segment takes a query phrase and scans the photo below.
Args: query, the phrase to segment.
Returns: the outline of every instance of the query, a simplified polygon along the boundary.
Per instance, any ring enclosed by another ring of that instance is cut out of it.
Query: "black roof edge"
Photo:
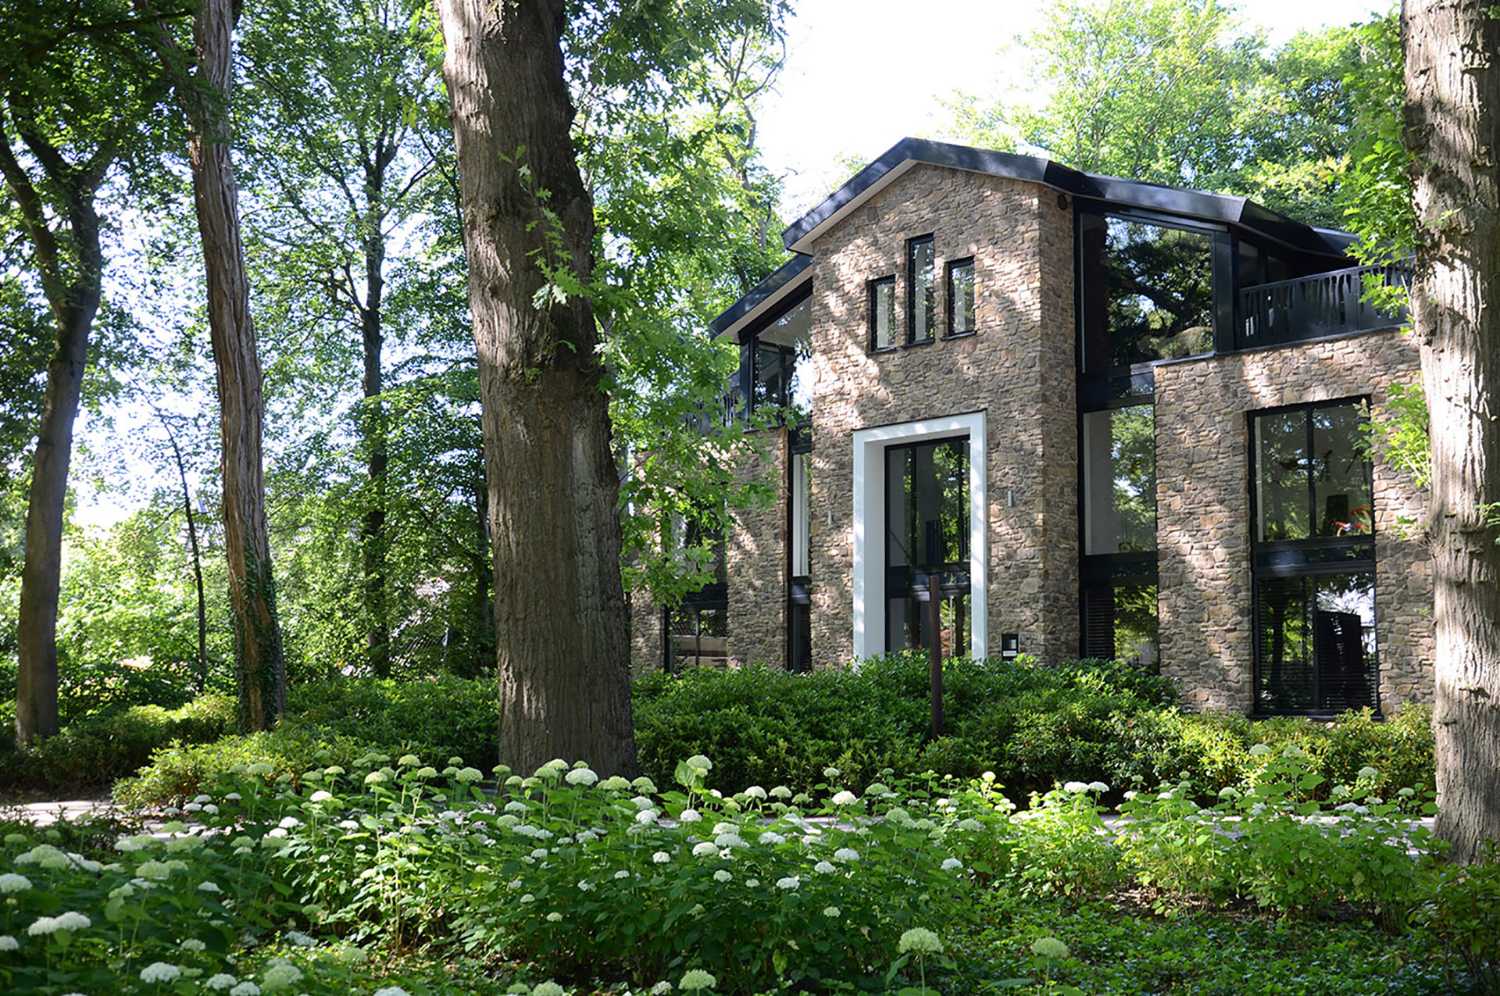
[[[795,253],[792,258],[782,265],[712,321],[709,326],[712,335],[718,335],[739,321],[796,278],[811,266],[814,258],[809,254]]]
[[[908,137],[899,141],[833,193],[783,231],[783,240],[788,249],[908,160],[1044,184],[1076,196],[1239,226],[1304,252],[1342,256],[1355,236],[1329,229],[1317,229],[1266,208],[1249,199],[1082,172],[1044,158]]]

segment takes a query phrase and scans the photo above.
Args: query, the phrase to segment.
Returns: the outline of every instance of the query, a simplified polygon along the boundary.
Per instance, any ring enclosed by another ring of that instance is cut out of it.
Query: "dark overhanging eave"
[[[810,255],[797,253],[712,321],[709,326],[711,335],[717,336],[733,326],[755,310],[800,276],[811,266],[813,259]]]
[[[786,248],[805,252],[809,247],[799,243],[861,197],[910,164],[927,164],[1040,183],[1074,196],[1105,201],[1115,205],[1162,212],[1233,225],[1303,252],[1341,257],[1354,237],[1334,230],[1317,229],[1266,208],[1248,199],[1082,172],[1043,158],[905,137],[786,229],[782,235]]]

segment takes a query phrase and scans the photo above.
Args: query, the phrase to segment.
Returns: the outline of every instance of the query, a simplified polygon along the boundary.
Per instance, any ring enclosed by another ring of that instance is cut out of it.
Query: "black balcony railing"
[[[1370,267],[1356,267],[1242,288],[1239,293],[1239,308],[1235,347],[1240,349],[1279,344],[1345,333],[1392,327],[1405,320],[1405,309],[1392,313],[1377,309],[1365,300],[1365,278],[1375,276],[1383,286],[1410,288],[1410,269],[1402,264]]]

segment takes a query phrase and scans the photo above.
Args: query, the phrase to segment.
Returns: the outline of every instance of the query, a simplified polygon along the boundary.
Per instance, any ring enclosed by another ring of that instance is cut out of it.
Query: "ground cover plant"
[[[1210,802],[1186,779],[1134,795],[1111,817],[1104,783],[1067,782],[1017,808],[992,778],[896,777],[861,785],[830,766],[808,787],[729,786],[707,756],[679,761],[669,783],[600,777],[581,763],[552,762],[528,777],[420,757],[371,754],[285,776],[261,761],[245,764],[172,812],[154,833],[107,825],[46,831],[14,827],[0,841],[0,985],[35,992],[503,992],[925,992],[1077,991],[1362,992],[1383,978],[1382,992],[1437,993],[1485,983],[1500,957],[1492,923],[1500,888],[1492,866],[1454,874],[1441,863],[1442,849],[1411,816],[1432,810],[1429,795],[1411,786],[1384,798],[1373,769],[1312,799],[1321,777],[1301,748],[1256,746],[1261,773],[1244,791],[1229,789]],[[1262,939],[1275,975],[1255,980]]]

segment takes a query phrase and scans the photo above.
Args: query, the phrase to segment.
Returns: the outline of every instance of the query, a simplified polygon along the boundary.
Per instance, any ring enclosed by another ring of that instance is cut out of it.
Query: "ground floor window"
[[[675,674],[687,666],[726,666],[728,657],[727,636],[728,621],[727,598],[717,596],[720,591],[703,591],[690,596],[678,609],[662,610],[664,668]],[[710,584],[709,589],[723,589],[719,586]]]
[[[1087,585],[1082,591],[1083,655],[1090,658],[1115,659],[1154,669],[1159,665],[1159,633],[1157,603],[1158,588],[1154,578],[1139,578]]]
[[[969,446],[967,436],[887,447],[885,452],[886,516],[886,651],[931,647],[930,578],[937,577],[939,586],[939,625],[944,653],[966,654],[972,646],[969,564],[970,525]]]
[[[1250,414],[1252,502],[1250,523],[1253,546],[1253,602],[1255,666],[1255,711],[1260,714],[1331,713],[1362,707],[1379,708],[1375,616],[1375,556],[1368,409],[1365,399],[1356,398],[1273,409]]]

